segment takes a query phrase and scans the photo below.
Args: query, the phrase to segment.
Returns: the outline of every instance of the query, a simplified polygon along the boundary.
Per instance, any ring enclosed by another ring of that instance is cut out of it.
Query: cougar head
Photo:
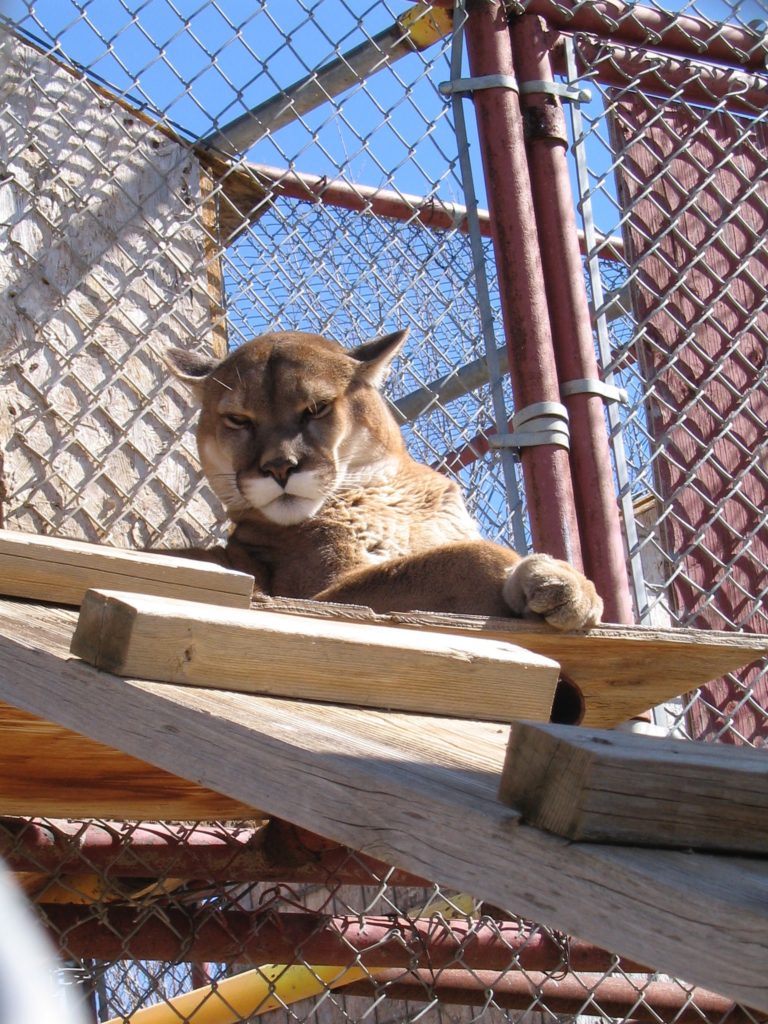
[[[168,349],[165,356],[172,372],[194,390],[202,405],[197,434],[199,454],[206,477],[234,521],[262,516],[280,525],[294,525],[315,515],[334,491],[392,472],[404,445],[400,432],[378,390],[408,333],[402,330],[349,349],[319,335],[296,332],[281,332],[262,335],[240,346],[221,362],[182,349]]]

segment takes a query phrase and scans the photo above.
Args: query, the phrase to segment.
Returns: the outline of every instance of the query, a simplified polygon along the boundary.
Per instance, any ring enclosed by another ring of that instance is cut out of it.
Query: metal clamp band
[[[519,448],[547,444],[553,444],[568,449],[570,445],[567,409],[562,404],[555,402],[542,402],[530,405],[521,410],[513,417],[512,424],[513,429],[511,433],[492,436],[488,438],[490,448]]]
[[[536,93],[555,95],[567,101],[578,103],[589,103],[592,98],[592,93],[587,89],[579,89],[563,83],[541,80],[531,80],[519,84],[519,91],[521,95]]]
[[[466,94],[470,94],[476,91],[489,88],[505,88],[517,92],[519,91],[517,79],[510,75],[500,74],[456,79],[440,83],[438,87],[441,94],[445,96]]]
[[[608,402],[619,402],[623,404],[628,404],[628,395],[625,389],[608,384],[598,379],[583,378],[569,381],[562,384],[560,390],[562,397],[579,394],[596,394]]]

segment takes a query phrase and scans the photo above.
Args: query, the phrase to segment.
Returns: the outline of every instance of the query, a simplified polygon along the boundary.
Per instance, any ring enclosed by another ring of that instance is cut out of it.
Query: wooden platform
[[[70,605],[80,605],[84,595],[91,588],[100,587],[120,591],[138,591],[147,594],[242,608],[249,607],[253,586],[253,576],[226,569],[212,563],[61,538],[41,536],[0,528],[0,594]]]
[[[567,707],[560,721],[598,728],[611,728],[639,715],[650,708],[692,690],[717,677],[768,654],[768,636],[709,630],[668,629],[604,624],[583,632],[564,633],[538,621],[421,612],[380,614],[359,606],[322,604],[317,602],[266,598],[259,606],[289,614],[307,615],[340,621],[359,622],[500,640],[515,644],[559,662],[562,676],[576,688],[573,695],[581,704],[581,714],[574,716],[572,706]]]
[[[504,907],[760,1009],[768,1010],[768,860],[573,842],[523,824],[519,813],[496,798],[508,729],[499,725],[339,707],[120,678],[66,656],[75,622],[73,614],[9,601],[0,612],[0,700],[136,758],[148,758],[160,769],[220,793],[246,807],[256,807],[393,864]]]

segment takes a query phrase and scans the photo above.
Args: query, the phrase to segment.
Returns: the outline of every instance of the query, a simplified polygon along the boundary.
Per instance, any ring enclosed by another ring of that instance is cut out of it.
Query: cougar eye
[[[304,417],[307,419],[319,419],[328,414],[332,407],[332,403],[329,401],[325,402],[313,402],[309,404],[304,413]]]
[[[251,422],[248,417],[230,414],[222,415],[222,421],[226,427],[235,430],[240,430],[249,426]]]

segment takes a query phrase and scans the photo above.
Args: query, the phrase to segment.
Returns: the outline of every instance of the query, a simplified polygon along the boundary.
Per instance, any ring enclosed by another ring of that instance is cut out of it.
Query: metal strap
[[[560,390],[562,397],[579,394],[593,394],[598,395],[608,402],[618,402],[624,404],[628,404],[628,395],[625,389],[608,384],[598,379],[583,378],[569,381],[562,384]]]
[[[570,443],[567,409],[562,404],[555,402],[543,402],[530,405],[521,410],[513,417],[512,424],[513,429],[511,433],[495,435],[488,438],[490,448],[518,448],[547,444],[554,444],[569,449]]]
[[[521,95],[536,93],[555,95],[567,101],[578,103],[589,103],[592,98],[592,93],[587,89],[580,89],[566,83],[541,80],[530,80],[519,84],[519,91]]]
[[[510,75],[500,74],[456,79],[440,83],[438,89],[443,96],[470,94],[476,91],[489,88],[505,88],[517,92],[519,91],[517,79]]]

